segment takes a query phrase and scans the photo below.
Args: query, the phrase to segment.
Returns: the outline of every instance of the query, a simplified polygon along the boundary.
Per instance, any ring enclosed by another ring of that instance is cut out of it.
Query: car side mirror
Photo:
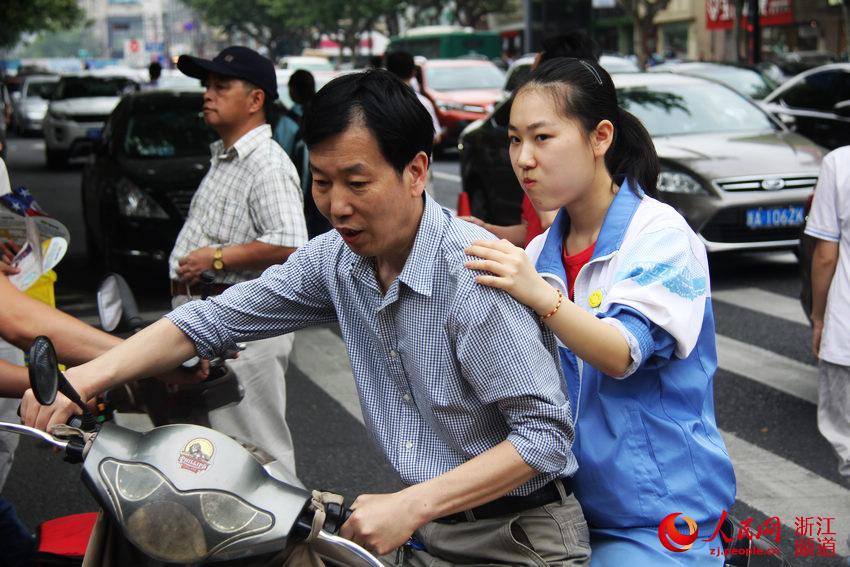
[[[11,93],[11,95],[12,101],[16,103],[20,101],[21,97],[21,93],[18,91],[16,91]]]
[[[850,117],[850,100],[845,100],[839,102],[835,104],[833,108],[834,112],[840,116],[845,117]]]

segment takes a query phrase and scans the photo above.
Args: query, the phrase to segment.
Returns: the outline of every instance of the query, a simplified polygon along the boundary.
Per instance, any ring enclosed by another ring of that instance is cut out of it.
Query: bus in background
[[[453,59],[467,57],[485,58],[491,60],[497,60],[501,57],[502,45],[502,39],[497,32],[485,31],[478,31],[468,28],[453,26],[427,26],[408,30],[400,35],[392,37],[386,51],[405,51],[415,56],[420,56],[430,59]]]

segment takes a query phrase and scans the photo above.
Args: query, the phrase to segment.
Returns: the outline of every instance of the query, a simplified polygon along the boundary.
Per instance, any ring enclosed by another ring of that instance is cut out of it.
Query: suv
[[[78,75],[62,76],[51,98],[43,125],[47,166],[53,168],[66,164],[69,158],[89,153],[95,141],[99,139],[106,119],[118,103],[124,94],[138,90],[138,83],[124,76],[94,75]]]

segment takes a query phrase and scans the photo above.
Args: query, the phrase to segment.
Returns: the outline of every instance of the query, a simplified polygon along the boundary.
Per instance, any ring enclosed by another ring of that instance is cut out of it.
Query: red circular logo
[[[691,548],[698,536],[698,528],[696,523],[692,518],[682,515],[682,519],[686,522],[689,531],[687,535],[679,532],[675,524],[676,518],[680,516],[682,512],[677,512],[667,516],[660,522],[658,530],[659,539],[662,545],[667,549],[674,552],[684,552]]]
[[[129,42],[129,50],[134,53],[135,53],[139,52],[140,46],[139,41],[135,39],[131,39]]]

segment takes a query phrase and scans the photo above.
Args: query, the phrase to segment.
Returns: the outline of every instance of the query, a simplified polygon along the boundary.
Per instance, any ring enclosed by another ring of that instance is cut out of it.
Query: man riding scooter
[[[413,92],[398,79],[381,70],[339,76],[318,93],[304,123],[304,138],[309,148],[315,202],[336,229],[309,242],[280,266],[269,268],[259,279],[236,285],[210,301],[189,303],[92,362],[68,371],[68,378],[84,397],[169,367],[194,354],[209,358],[238,342],[277,335],[314,325],[338,322],[349,353],[367,428],[408,488],[392,494],[361,495],[352,506],[353,514],[339,533],[377,553],[386,554],[414,537],[421,545],[404,549],[402,563],[417,566],[434,562],[536,565],[540,562],[581,565],[589,561],[586,525],[568,480],[578,467],[570,450],[573,434],[570,408],[564,392],[552,335],[543,331],[533,315],[501,292],[475,285],[474,275],[462,269],[465,245],[472,239],[492,237],[485,231],[452,217],[423,192],[434,135],[430,119]],[[66,399],[41,407],[28,391],[21,410],[26,423],[44,429],[63,423],[75,410]]]

